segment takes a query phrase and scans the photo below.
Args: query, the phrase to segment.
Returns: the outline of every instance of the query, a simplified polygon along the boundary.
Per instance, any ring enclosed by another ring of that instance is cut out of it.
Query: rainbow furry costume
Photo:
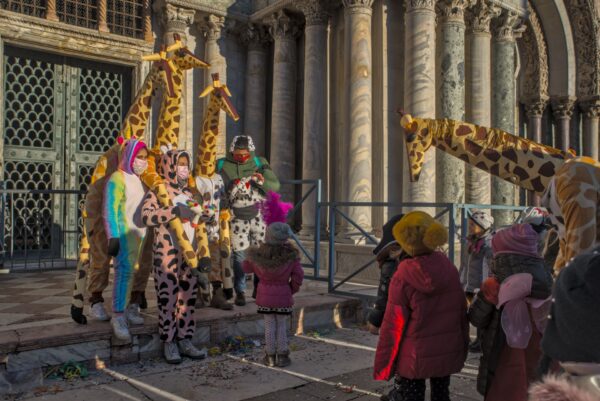
[[[120,161],[119,170],[112,174],[107,184],[103,208],[103,215],[108,239],[118,238],[120,243],[119,252],[114,262],[115,271],[113,297],[113,312],[120,313],[124,311],[129,300],[134,270],[138,269],[137,262],[146,229],[141,220],[141,204],[146,192],[139,177],[133,173],[133,161],[140,150],[146,147],[143,142],[133,139],[125,144]]]

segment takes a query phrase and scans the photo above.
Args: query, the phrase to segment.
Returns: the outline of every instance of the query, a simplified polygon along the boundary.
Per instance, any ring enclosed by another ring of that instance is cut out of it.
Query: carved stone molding
[[[490,26],[492,19],[498,17],[501,12],[501,8],[487,0],[477,0],[473,7],[468,10],[468,20],[471,31],[475,33],[490,33]]]
[[[284,10],[281,10],[271,15],[271,16],[267,21],[270,35],[276,40],[289,40],[296,39],[301,32],[300,28],[300,24],[298,20],[292,17]]]
[[[204,34],[207,40],[218,40],[221,36],[225,26],[225,17],[212,14],[208,14],[201,19],[199,23],[199,28]]]
[[[546,43],[544,35],[539,18],[529,3],[528,6],[529,19],[525,22],[527,28],[519,40],[519,45],[523,62],[523,76],[522,80],[523,86],[523,96],[529,103],[528,99],[534,99],[542,97],[547,98],[549,82],[548,55]]]
[[[594,6],[594,0],[578,0],[576,1],[565,1],[571,24],[574,38],[576,56],[577,76],[577,95],[581,97],[600,95],[600,20],[597,16],[597,11]]]
[[[574,110],[574,106],[577,98],[566,96],[568,97],[557,97],[552,99],[552,108],[553,114],[556,119],[570,119],[572,116]]]
[[[600,118],[600,99],[596,99],[594,100],[593,100],[582,102],[579,105],[586,118]]]
[[[328,2],[320,0],[295,0],[294,5],[300,10],[301,10],[305,17],[305,23],[307,26],[314,25],[327,25],[331,16]]]
[[[268,46],[271,41],[271,38],[268,32],[268,30],[265,26],[252,23],[249,23],[241,32],[240,36],[243,43],[247,45],[249,50],[265,50]]]
[[[342,0],[343,5],[349,12],[354,13],[365,13],[372,14],[372,6],[375,0]]]
[[[532,100],[525,105],[527,117],[542,117],[542,116],[549,102],[547,97],[544,99]]]
[[[517,12],[510,10],[503,10],[499,17],[493,24],[493,32],[495,40],[501,42],[505,41],[510,42],[514,41],[522,35],[526,28],[526,25],[522,24],[522,20]]]
[[[164,7],[163,12],[165,28],[167,32],[171,32],[184,33],[188,26],[192,24],[194,20],[195,12],[194,10],[184,8],[175,6],[171,4],[166,4]]]
[[[435,11],[435,6],[436,0],[405,0],[405,11],[408,12],[416,10],[424,10]]]
[[[442,19],[442,21],[464,23],[465,14],[465,10],[470,7],[474,4],[474,0],[439,0],[436,4],[436,10]]]

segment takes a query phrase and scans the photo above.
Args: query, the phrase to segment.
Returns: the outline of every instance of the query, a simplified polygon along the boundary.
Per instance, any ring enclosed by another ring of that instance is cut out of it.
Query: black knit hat
[[[600,248],[596,248],[593,252],[582,254],[573,259],[560,273],[555,285],[552,307],[547,326],[542,341],[542,347],[545,354],[555,360],[563,362],[581,362],[600,363]]]
[[[397,243],[393,236],[392,230],[394,226],[405,214],[400,214],[392,217],[389,221],[384,224],[383,229],[383,235],[381,240],[377,246],[373,250],[373,254],[377,255],[384,249],[389,245],[393,243]]]

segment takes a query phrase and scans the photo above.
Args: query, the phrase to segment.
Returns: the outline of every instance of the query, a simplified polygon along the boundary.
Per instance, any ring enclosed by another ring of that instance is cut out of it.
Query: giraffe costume
[[[590,250],[600,243],[600,163],[588,157],[575,157],[572,153],[563,151],[513,135],[499,129],[483,127],[463,122],[446,119],[428,119],[414,118],[405,113],[400,121],[405,131],[411,181],[417,181],[423,165],[425,152],[432,146],[461,159],[469,164],[508,181],[520,187],[543,195],[544,204],[551,213],[552,218],[559,228],[560,250],[554,268],[559,272],[572,257]]]
[[[235,108],[230,100],[231,94],[226,85],[219,83],[219,73],[212,74],[213,83],[202,92],[200,98],[210,95],[202,127],[202,135],[198,148],[198,152],[194,172],[195,178],[191,180],[192,186],[196,188],[203,202],[205,210],[213,210],[215,218],[211,221],[200,223],[196,230],[197,243],[200,249],[199,254],[204,255],[202,247],[206,247],[211,261],[211,271],[209,275],[209,280],[213,285],[215,296],[212,300],[209,292],[201,290],[201,296],[204,303],[224,309],[231,309],[230,305],[221,298],[220,287],[223,286],[225,298],[231,298],[233,294],[233,274],[229,261],[231,243],[229,228],[230,213],[228,209],[222,207],[224,192],[224,183],[221,175],[216,172],[217,163],[216,146],[219,133],[219,115],[222,110],[235,121],[239,121],[239,116]]]

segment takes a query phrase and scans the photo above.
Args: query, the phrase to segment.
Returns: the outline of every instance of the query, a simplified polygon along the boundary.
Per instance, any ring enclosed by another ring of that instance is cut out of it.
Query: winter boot
[[[182,362],[182,360],[178,349],[178,345],[173,341],[171,342],[165,342],[164,345],[164,356],[167,363],[172,364],[178,364]]]
[[[242,292],[236,294],[235,303],[235,305],[240,306],[245,306],[246,304],[245,294]]]
[[[222,288],[215,288],[210,304],[210,307],[223,310],[231,310],[233,309],[233,305],[229,303],[226,299]]]
[[[291,360],[289,357],[289,351],[285,352],[277,353],[276,358],[276,366],[281,367],[285,367],[290,365],[291,364]]]
[[[277,366],[276,365],[276,355],[274,354],[265,354],[264,359],[263,357],[263,362],[266,366],[271,367]]]
[[[192,359],[205,359],[207,356],[207,351],[204,347],[201,351],[193,345],[190,339],[184,339],[178,341],[178,346],[179,352],[181,356],[186,356]]]

